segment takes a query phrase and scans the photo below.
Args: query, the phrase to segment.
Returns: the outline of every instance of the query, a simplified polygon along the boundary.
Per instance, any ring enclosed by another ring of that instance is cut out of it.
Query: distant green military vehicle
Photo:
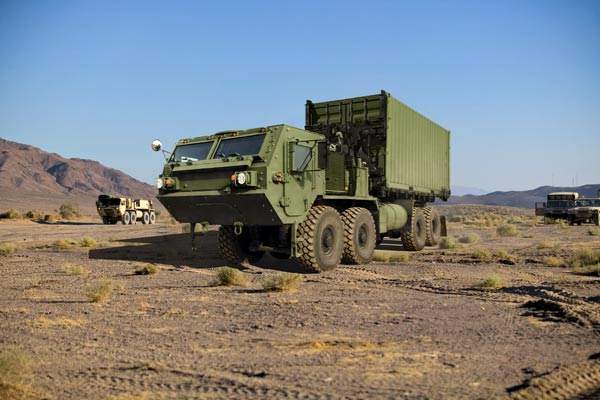
[[[96,203],[97,210],[104,224],[116,224],[119,220],[125,225],[130,224],[134,224],[139,220],[144,224],[154,224],[156,220],[156,216],[153,204],[151,200],[141,199],[134,199],[123,197],[114,197],[107,195],[100,195]]]
[[[579,194],[576,192],[552,192],[547,195],[547,202],[539,202],[535,204],[535,214],[538,216],[542,216],[548,220],[556,220],[560,219],[565,220],[569,220],[569,209],[573,208],[576,202],[579,198]]]
[[[294,258],[309,270],[320,271],[332,269],[340,263],[367,263],[372,259],[374,248],[385,237],[400,237],[406,250],[420,250],[426,245],[435,245],[445,232],[445,219],[427,204],[438,198],[446,200],[450,197],[449,166],[450,132],[424,117],[383,91],[375,95],[316,103],[307,100],[305,130],[282,124],[252,129],[221,132],[212,135],[179,140],[166,162],[157,183],[159,191],[158,198],[176,220],[192,224],[192,233],[196,224],[219,225],[218,244],[223,257],[232,262],[255,261],[267,252],[278,258]],[[162,144],[157,140],[151,145],[156,152],[162,149]]]

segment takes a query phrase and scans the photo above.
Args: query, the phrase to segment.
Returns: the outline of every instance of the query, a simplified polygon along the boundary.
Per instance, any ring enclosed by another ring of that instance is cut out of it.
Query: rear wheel
[[[134,211],[133,211],[129,214],[131,214],[130,221],[131,219],[131,224],[136,224],[137,222],[137,213]]]
[[[131,214],[129,212],[125,212],[122,216],[122,223],[125,225],[127,225],[131,223]]]
[[[155,224],[156,222],[156,215],[154,211],[151,211],[150,214],[150,224]]]
[[[343,262],[351,264],[365,264],[371,261],[375,247],[377,234],[374,221],[371,212],[365,208],[357,207],[353,207],[344,211],[341,216],[344,229],[344,241]]]
[[[246,228],[243,229],[241,235],[235,235],[233,226],[221,226],[218,235],[218,244],[221,255],[225,260],[235,264],[240,264],[246,261],[253,263],[259,261],[265,253],[261,251],[252,252],[247,249],[251,241],[251,238]]]
[[[413,207],[407,226],[402,229],[401,238],[403,246],[406,250],[413,251],[417,251],[421,250],[425,247],[426,239],[426,221],[422,209],[419,207]]]
[[[441,237],[441,222],[440,217],[436,210],[431,207],[425,207],[423,210],[425,218],[426,224],[426,246],[437,246]]]
[[[309,211],[304,221],[298,225],[296,236],[297,238],[297,249],[299,254],[296,258],[299,263],[308,270],[318,272],[334,269],[340,263],[343,251],[343,224],[339,214],[334,208],[327,206],[314,206]]]
[[[143,212],[142,221],[143,224],[149,224],[150,222],[150,214],[147,212]]]

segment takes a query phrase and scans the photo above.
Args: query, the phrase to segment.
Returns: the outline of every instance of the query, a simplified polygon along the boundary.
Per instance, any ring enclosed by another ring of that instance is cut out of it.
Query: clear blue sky
[[[305,99],[323,100],[376,93],[383,89],[452,131],[452,184],[490,189],[525,189],[552,183],[568,186],[577,174],[579,184],[600,182],[600,1],[442,1],[438,2],[362,1],[185,2],[177,1],[5,1],[0,1],[0,136],[72,157],[91,158],[152,183],[162,167],[162,157],[150,151],[149,142],[158,137],[169,147],[176,139],[224,130],[282,123],[303,127]]]

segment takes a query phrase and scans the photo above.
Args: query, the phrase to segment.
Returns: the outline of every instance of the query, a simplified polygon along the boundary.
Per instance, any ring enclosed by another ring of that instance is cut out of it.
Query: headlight
[[[162,178],[158,178],[156,181],[156,185],[157,189],[159,189],[163,188],[163,180]]]
[[[237,176],[237,184],[242,185],[246,184],[248,180],[247,177],[248,176],[244,173],[238,173]]]

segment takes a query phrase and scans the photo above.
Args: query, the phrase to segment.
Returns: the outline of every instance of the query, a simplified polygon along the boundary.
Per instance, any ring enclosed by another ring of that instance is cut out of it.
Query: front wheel
[[[442,234],[441,221],[440,217],[436,210],[431,207],[427,207],[423,209],[425,218],[426,230],[426,246],[436,246],[439,242]]]
[[[353,207],[344,211],[341,216],[344,228],[344,241],[343,262],[350,264],[365,264],[371,261],[375,248],[377,237],[377,233],[374,221],[371,212],[367,209],[359,207]]]
[[[218,246],[222,257],[229,262],[236,264],[240,264],[246,261],[254,263],[260,260],[265,253],[261,251],[250,252],[248,249],[251,239],[247,229],[244,228],[241,235],[236,235],[233,226],[221,226],[218,233]]]
[[[319,272],[333,269],[340,263],[343,252],[344,241],[343,238],[343,224],[339,214],[334,208],[327,206],[314,206],[309,211],[304,221],[298,225],[296,235],[297,241],[296,245],[298,254],[295,259],[306,269],[315,272]]]
[[[122,216],[122,221],[123,225],[127,225],[131,223],[131,214],[129,212],[125,212]]]

